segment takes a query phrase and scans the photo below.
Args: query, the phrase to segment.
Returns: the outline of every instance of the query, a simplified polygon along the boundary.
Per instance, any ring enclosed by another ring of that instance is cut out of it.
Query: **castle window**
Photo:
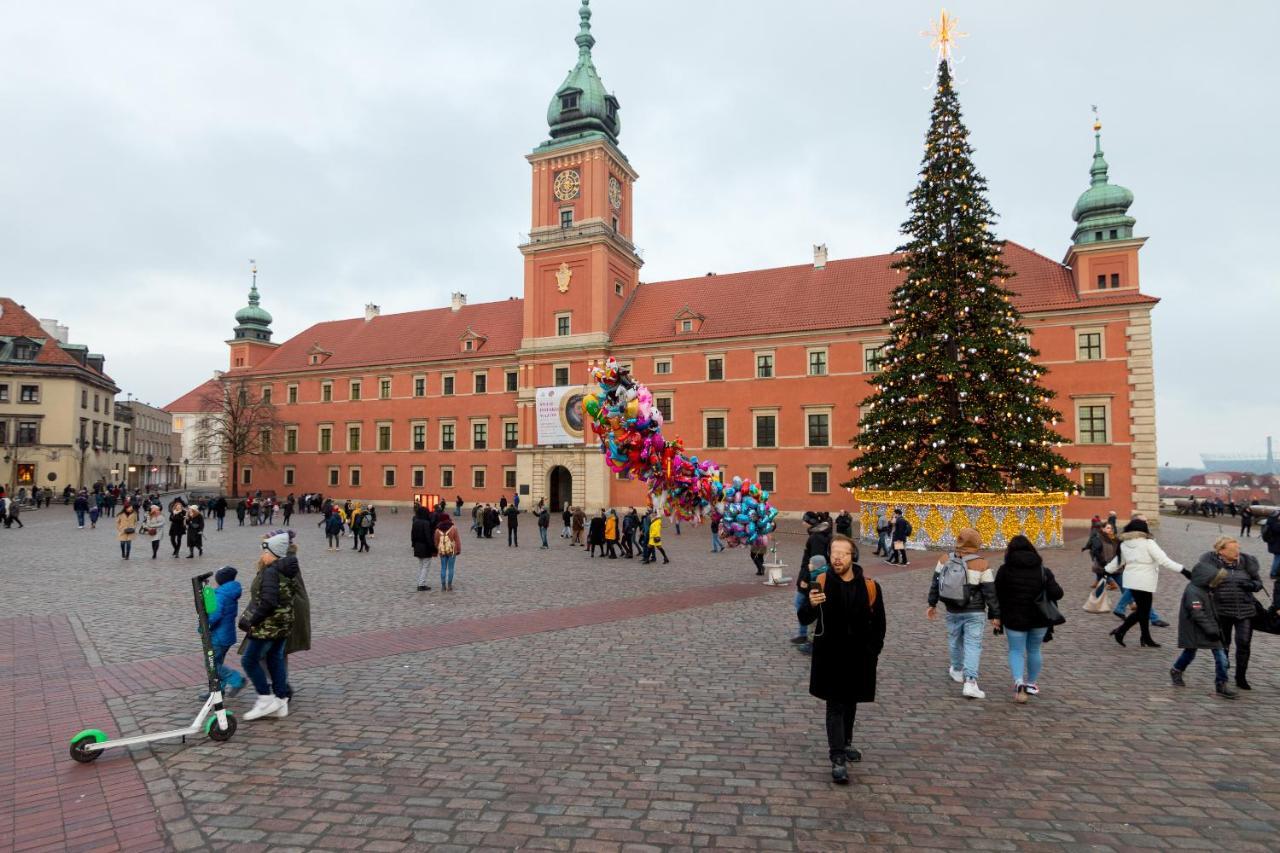
[[[1118,288],[1120,285],[1120,277],[1118,273],[1112,273],[1110,279],[1110,283],[1112,288]]]
[[[452,396],[454,392],[455,377],[451,374],[442,376],[442,396]]]
[[[612,216],[612,228],[616,233],[619,229],[619,220],[617,216]]]
[[[1078,355],[1077,360],[1099,360],[1103,358],[1103,335],[1101,331],[1090,330],[1077,333],[1077,345]]]
[[[557,387],[569,386],[569,377],[570,369],[566,366],[558,366],[554,368],[554,377],[553,384]]]
[[[717,356],[713,357],[708,357],[706,362],[707,370],[707,379],[710,381],[718,381],[724,379],[724,360],[722,356]]]
[[[774,374],[774,357],[772,353],[762,353],[756,355],[757,367],[757,378],[772,378]]]
[[[607,102],[607,117],[615,120],[617,112],[617,104],[611,100]]]
[[[561,107],[562,111],[577,109],[579,96],[575,91],[561,96]]]
[[[505,388],[507,392],[514,392],[518,391],[518,373],[514,370],[505,372]]]
[[[621,279],[617,279],[614,284],[615,294],[620,297],[624,295],[624,285]],[[615,229],[616,231],[616,224]]]
[[[1112,229],[1109,233],[1110,239],[1118,239],[1118,229]]]
[[[1098,242],[1099,241],[1103,240],[1103,233],[1102,231],[1098,231],[1096,232],[1095,233],[1095,238]]]
[[[556,328],[556,336],[569,336],[571,333],[571,314],[560,314],[555,316]]]
[[[560,220],[560,227],[565,228],[572,227],[574,220],[574,212],[572,208],[565,208],[560,210],[559,216]]]
[[[1102,274],[1097,276],[1097,289],[1106,289],[1106,274]]]
[[[22,361],[31,361],[35,360],[39,348],[33,344],[28,342],[14,343],[12,359]]]

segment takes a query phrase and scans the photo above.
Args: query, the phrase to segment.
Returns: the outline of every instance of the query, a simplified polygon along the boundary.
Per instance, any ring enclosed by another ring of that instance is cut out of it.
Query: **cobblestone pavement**
[[[829,784],[821,704],[807,695],[807,660],[785,641],[794,624],[789,590],[758,586],[744,553],[711,556],[705,528],[667,537],[671,566],[589,560],[554,537],[551,553],[537,551],[533,525],[521,526],[522,548],[465,538],[456,593],[416,593],[405,517],[384,515],[371,554],[329,553],[301,515],[302,561],[313,603],[314,650],[290,660],[297,697],[288,719],[245,723],[226,745],[197,740],[110,753],[93,765],[76,765],[65,755],[69,735],[91,725],[126,734],[182,725],[194,714],[200,674],[187,577],[229,562],[247,570],[258,551],[253,527],[212,534],[204,559],[120,559],[109,530],[77,531],[57,510],[30,515],[27,530],[0,531],[0,750],[0,849],[493,849],[638,850],[720,847],[751,849],[1278,849],[1280,833],[1280,710],[1275,637],[1256,638],[1251,692],[1232,704],[1213,698],[1210,661],[1198,659],[1182,692],[1168,686],[1174,629],[1156,629],[1164,649],[1119,648],[1106,636],[1117,620],[1080,612],[1090,573],[1077,545],[1048,555],[1068,594],[1063,608],[1069,620],[1045,651],[1044,693],[1025,707],[1010,702],[1003,639],[988,637],[982,670],[986,701],[964,701],[946,674],[943,629],[922,618],[931,558],[919,553],[905,571],[865,560],[884,588],[890,623],[877,703],[861,707],[854,739],[866,755],[846,789]],[[1175,559],[1190,563],[1219,533],[1215,522],[1165,519],[1157,537]],[[1172,618],[1183,580],[1166,572],[1156,605]],[[782,557],[795,563],[800,538],[783,535]],[[1263,557],[1257,538],[1245,548]]]

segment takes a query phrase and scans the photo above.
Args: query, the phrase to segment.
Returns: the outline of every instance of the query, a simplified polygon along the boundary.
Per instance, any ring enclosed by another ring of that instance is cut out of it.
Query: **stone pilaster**
[[[1130,447],[1132,476],[1131,485],[1131,501],[1134,511],[1141,513],[1154,522],[1158,517],[1158,472],[1152,335],[1151,328],[1151,306],[1131,308],[1126,329],[1126,340],[1131,443]]]

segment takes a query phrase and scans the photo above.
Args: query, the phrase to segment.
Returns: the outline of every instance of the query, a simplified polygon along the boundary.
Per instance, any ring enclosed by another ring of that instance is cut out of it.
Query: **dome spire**
[[[1077,224],[1072,241],[1077,244],[1131,239],[1136,220],[1126,214],[1134,199],[1133,193],[1126,188],[1109,182],[1109,169],[1101,144],[1101,133],[1102,125],[1094,105],[1095,119],[1093,125],[1095,137],[1095,149],[1090,169],[1090,188],[1081,195],[1072,211],[1072,218]]]
[[[234,338],[264,341],[270,341],[272,332],[270,326],[273,320],[272,315],[260,306],[260,297],[256,284],[257,269],[255,261],[251,259],[251,286],[248,297],[248,305],[235,313],[237,324],[234,330]]]
[[[589,0],[582,0],[579,11],[580,23],[579,32],[575,39],[579,47],[579,53],[580,59],[589,57],[591,49],[595,45],[595,40],[591,33],[590,20],[592,14],[589,5]]]
[[[577,62],[553,96],[547,114],[551,140],[542,144],[541,148],[574,143],[593,138],[604,138],[615,145],[620,131],[619,102],[612,94],[608,93],[594,65],[591,51],[597,41],[591,31],[591,11],[588,0],[582,0],[579,9],[579,29],[575,39],[578,49]]]

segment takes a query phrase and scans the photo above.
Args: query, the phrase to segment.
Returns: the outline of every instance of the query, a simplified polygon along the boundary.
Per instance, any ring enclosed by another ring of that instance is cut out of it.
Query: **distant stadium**
[[[1280,474],[1276,461],[1272,444],[1272,437],[1268,436],[1266,440],[1266,453],[1262,457],[1251,454],[1201,454],[1205,471],[1226,471],[1255,474]]]

